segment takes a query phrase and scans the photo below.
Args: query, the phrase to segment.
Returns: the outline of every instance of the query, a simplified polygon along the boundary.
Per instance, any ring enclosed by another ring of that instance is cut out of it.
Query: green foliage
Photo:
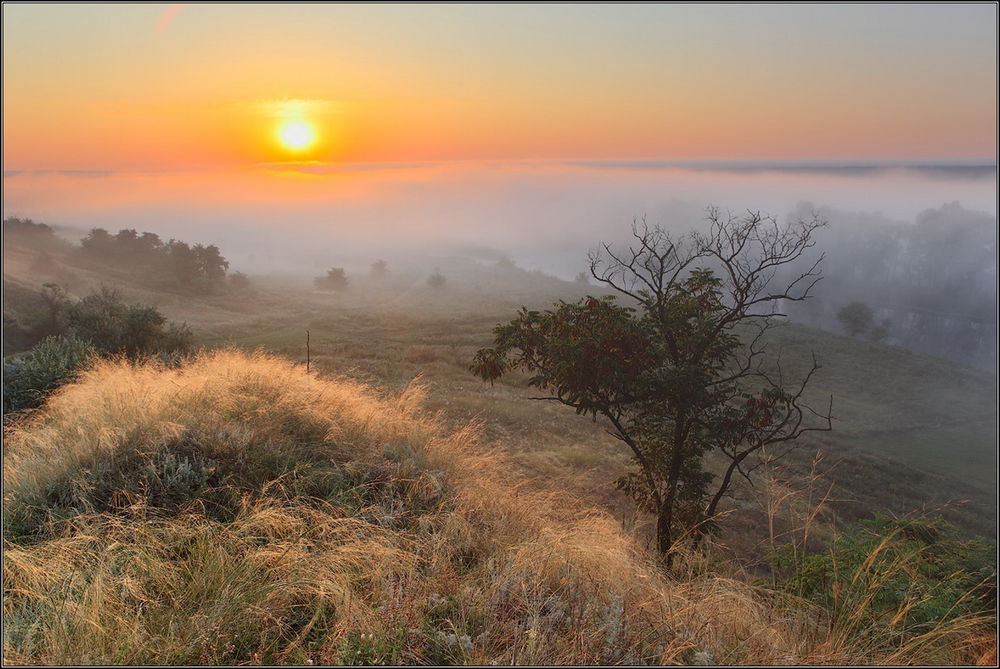
[[[961,541],[954,527],[937,518],[903,519],[878,514],[863,522],[860,527],[840,535],[827,552],[804,556],[792,546],[783,547],[773,555],[774,566],[788,571],[783,586],[830,611],[835,620],[852,620],[852,626],[865,629],[892,628],[898,636],[912,637],[929,630],[939,623],[964,615],[996,613],[996,543],[980,537]]]
[[[153,307],[136,304],[126,305],[116,291],[102,287],[100,292],[88,296],[68,307],[67,316],[69,331],[79,338],[90,341],[97,350],[104,354],[123,353],[131,358],[157,353],[182,354],[190,351],[193,345],[193,334],[186,325],[168,324],[165,317]]]
[[[5,413],[15,412],[39,406],[50,391],[76,377],[79,371],[96,352],[91,343],[76,337],[48,337],[31,349],[29,353],[15,358],[5,359],[3,365],[3,404]]]
[[[187,326],[168,322],[154,307],[125,304],[116,292],[105,288],[74,303],[58,285],[46,283],[41,295],[44,310],[36,315],[34,325],[26,329],[5,313],[4,330],[28,341],[41,332],[45,337],[25,355],[4,360],[4,412],[15,412],[39,406],[51,391],[74,378],[78,369],[93,355],[109,356],[123,354],[132,359],[158,354],[171,361],[193,349],[194,335]]]
[[[637,245],[617,256],[608,246],[591,256],[591,275],[635,303],[637,308],[616,305],[614,296],[586,298],[574,304],[563,302],[543,313],[522,308],[516,319],[495,329],[495,346],[477,351],[470,371],[491,383],[515,368],[530,372],[529,385],[549,393],[540,399],[557,401],[582,414],[605,418],[612,426],[611,434],[630,448],[637,469],[617,480],[619,488],[629,493],[639,505],[657,514],[657,539],[660,552],[669,553],[675,537],[694,529],[696,536],[712,528],[710,521],[735,472],[747,475],[741,464],[768,444],[792,441],[807,430],[829,429],[829,415],[812,412],[827,421],[826,427],[807,427],[799,398],[817,365],[815,358],[797,393],[788,392],[754,363],[764,350],[756,346],[771,322],[767,313],[757,313],[761,305],[782,300],[805,300],[812,284],[795,287],[806,278],[818,282],[817,263],[780,291],[767,289],[776,267],[797,260],[812,244],[810,237],[821,221],[780,228],[775,221],[752,214],[743,219],[721,220],[713,209],[709,236],[692,233],[685,242],[676,243],[662,229],[632,228]],[[715,495],[709,496],[713,477],[701,465],[706,454],[716,449],[731,460]],[[745,347],[737,332],[737,325],[758,333]],[[720,274],[699,264],[718,265]]]
[[[713,476],[702,469],[702,458],[707,451],[743,437],[744,423],[757,412],[753,407],[758,398],[747,394],[742,408],[722,408],[733,389],[729,383],[712,384],[713,372],[739,347],[739,339],[731,334],[708,335],[723,312],[718,291],[719,281],[710,270],[695,270],[683,281],[676,284],[664,302],[644,302],[641,311],[618,305],[612,295],[599,299],[588,297],[576,303],[560,303],[557,308],[543,313],[522,309],[517,319],[495,329],[495,347],[478,351],[471,371],[491,383],[515,367],[533,372],[528,385],[553,392],[553,398],[573,407],[578,414],[603,415],[620,424],[632,440],[641,469],[626,474],[616,483],[643,507],[656,513],[671,481],[676,487],[673,515],[674,530],[683,530],[699,522]],[[679,443],[672,438],[679,417],[697,412],[703,416],[700,426],[693,426]],[[669,330],[669,340],[659,334]]]

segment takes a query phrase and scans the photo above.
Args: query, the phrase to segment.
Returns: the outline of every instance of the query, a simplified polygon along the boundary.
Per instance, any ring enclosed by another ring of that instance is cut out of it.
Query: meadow
[[[399,271],[380,278],[356,274],[345,291],[320,291],[303,278],[252,276],[250,288],[198,296],[139,287],[126,276],[71,262],[54,269],[80,293],[108,284],[190,326],[207,352],[178,368],[104,361],[61,390],[39,411],[5,429],[5,661],[12,663],[316,663],[636,664],[971,663],[990,659],[989,618],[954,611],[933,625],[913,628],[909,616],[935,593],[915,590],[889,605],[879,600],[884,584],[912,571],[921,551],[893,554],[891,534],[873,552],[894,557],[845,566],[849,587],[838,604],[825,606],[785,586],[773,556],[783,547],[815,556],[858,521],[880,510],[903,518],[938,512],[968,535],[995,533],[995,451],[995,376],[947,361],[790,324],[772,332],[786,374],[794,377],[814,350],[822,365],[811,391],[819,402],[833,394],[835,427],[763,469],[754,486],[740,485],[720,520],[722,530],[701,553],[684,551],[673,571],[663,572],[651,550],[650,522],[612,483],[629,464],[628,454],[597,424],[558,405],[528,401],[527,377],[514,375],[491,387],[468,373],[471,357],[521,305],[542,308],[599,290],[501,264],[458,259],[442,271],[447,284],[432,289],[424,273]],[[10,253],[4,281],[27,290],[48,277],[26,271],[31,257]]]

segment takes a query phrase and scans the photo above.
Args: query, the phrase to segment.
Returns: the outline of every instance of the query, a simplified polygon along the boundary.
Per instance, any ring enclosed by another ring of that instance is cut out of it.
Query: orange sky
[[[996,159],[997,85],[997,5],[789,5],[499,6],[281,5],[4,5],[4,169],[145,171],[218,169],[294,161],[399,163],[450,160],[602,159],[873,160]],[[291,152],[276,142],[275,126],[290,115],[304,117],[316,128],[318,141],[309,151]]]

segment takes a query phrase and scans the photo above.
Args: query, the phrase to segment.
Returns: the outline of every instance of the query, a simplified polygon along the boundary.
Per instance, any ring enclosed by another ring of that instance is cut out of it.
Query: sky
[[[318,4],[70,5],[3,4],[4,171],[169,171],[312,164],[392,164],[472,160],[996,160],[997,133],[997,8],[996,4],[784,5],[352,5]],[[277,140],[278,125],[291,118],[306,121],[316,140],[306,149],[291,150]]]
[[[996,216],[997,102],[997,4],[602,4],[442,5],[356,4],[4,4],[3,9],[3,215],[27,217],[72,230],[133,228],[219,246],[233,259],[274,255],[274,266],[300,268],[305,250],[320,269],[335,255],[355,257],[363,267],[393,243],[406,252],[450,244],[487,246],[539,267],[574,275],[587,249],[647,213],[694,225],[707,205],[785,215],[803,202],[912,220],[923,210],[954,202]],[[762,165],[978,163],[973,172],[767,170],[736,172],[702,169],[717,164]]]

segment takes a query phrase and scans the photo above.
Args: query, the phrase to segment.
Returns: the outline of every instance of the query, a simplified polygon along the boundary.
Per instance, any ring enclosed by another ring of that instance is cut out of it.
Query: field
[[[707,554],[684,554],[673,576],[661,576],[651,560],[651,522],[612,484],[629,466],[629,456],[601,425],[554,403],[530,401],[526,376],[514,374],[491,386],[467,371],[475,351],[491,343],[493,326],[512,318],[521,305],[540,309],[599,290],[506,265],[454,259],[443,288],[433,289],[421,273],[396,272],[380,279],[359,276],[342,292],[319,291],[302,278],[253,276],[248,291],[222,290],[200,297],[134,284],[129,276],[70,261],[48,275],[30,270],[31,256],[11,252],[5,270],[7,293],[19,299],[47,280],[64,280],[78,296],[107,284],[190,325],[209,354],[178,370],[104,364],[58,394],[34,420],[10,427],[5,458],[8,613],[13,626],[4,653],[12,662],[535,663],[734,663],[978,661],[992,651],[972,618],[958,617],[911,642],[856,625],[883,580],[912,567],[894,562],[858,580],[857,600],[840,615],[765,587],[775,576],[767,557],[784,543],[819,551],[837,534],[878,510],[902,516],[934,510],[969,534],[996,535],[996,378],[935,358],[788,324],[772,331],[770,343],[788,379],[800,374],[814,352],[822,365],[810,390],[813,403],[834,402],[835,430],[812,437],[733,492]]]
[[[474,351],[491,343],[492,327],[513,317],[519,305],[545,309],[558,299],[575,299],[596,289],[511,270],[483,267],[437,293],[412,277],[358,286],[340,294],[318,292],[305,282],[260,290],[254,299],[268,316],[263,321],[210,325],[205,345],[269,350],[304,364],[306,329],[309,333],[312,364],[319,371],[347,375],[393,391],[419,375],[428,386],[428,405],[455,426],[477,417],[484,419],[487,438],[507,452],[526,473],[572,486],[624,514],[630,505],[608,485],[628,464],[628,454],[597,425],[558,405],[529,401],[525,375],[492,386],[480,382],[467,371]],[[828,479],[835,484],[835,507],[848,519],[866,515],[874,507],[902,514],[963,501],[963,505],[946,508],[945,516],[972,532],[994,535],[996,492],[996,378],[983,372],[894,347],[877,345],[791,324],[776,329],[771,346],[780,351],[784,372],[793,379],[814,351],[822,366],[810,391],[817,406],[834,397],[835,431],[806,439],[785,466],[802,475],[817,449],[822,449]],[[165,313],[183,319],[185,311],[164,305]],[[504,286],[502,300],[489,287]]]

